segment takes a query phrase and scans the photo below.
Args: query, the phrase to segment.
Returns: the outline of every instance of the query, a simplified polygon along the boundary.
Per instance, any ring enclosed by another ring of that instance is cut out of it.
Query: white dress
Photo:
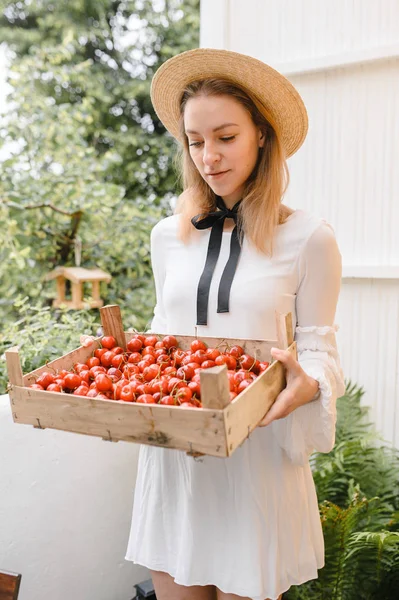
[[[273,259],[261,254],[245,239],[230,294],[230,313],[216,313],[219,281],[229,255],[231,232],[224,232],[220,254],[211,283],[208,312],[208,326],[197,326],[198,337],[205,336],[263,339],[276,339],[275,310],[293,313],[300,362],[304,370],[319,382],[321,394],[314,400],[264,428],[257,428],[230,458],[204,457],[200,460],[187,456],[184,452],[144,445],[140,447],[139,466],[135,492],[132,523],[126,559],[155,570],[167,572],[181,585],[215,585],[223,591],[256,600],[275,599],[290,587],[318,577],[317,572],[324,564],[324,546],[315,488],[308,459],[313,450],[329,453],[334,444],[336,413],[336,398],[344,394],[345,388],[336,345],[334,320],[341,279],[341,257],[332,228],[325,221],[302,210],[297,210],[278,228]],[[178,214],[162,220],[154,227],[151,238],[153,267],[157,298],[151,330],[158,333],[195,335],[197,285],[205,263],[210,230],[195,231],[190,245],[185,245],[177,239]]]

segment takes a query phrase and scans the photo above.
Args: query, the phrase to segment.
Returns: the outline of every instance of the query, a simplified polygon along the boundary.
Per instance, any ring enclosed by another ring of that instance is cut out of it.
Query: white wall
[[[51,430],[38,430],[28,425],[15,424],[12,419],[8,396],[0,396],[0,570],[14,571],[22,574],[19,600],[123,600],[130,600],[134,595],[134,584],[147,579],[149,575],[147,570],[124,560],[130,528],[130,522],[137,465],[138,446],[134,444],[106,442],[97,438]]]
[[[366,391],[364,402],[372,407],[372,417],[385,438],[399,446],[399,193],[399,2],[395,0],[265,0],[202,0],[201,28],[201,46],[224,48],[252,55],[276,68],[291,80],[303,97],[309,113],[310,126],[307,140],[298,153],[289,160],[291,184],[286,197],[286,203],[295,208],[303,208],[325,218],[334,226],[344,263],[343,285],[336,320],[341,328],[337,336],[346,377],[363,385]]]

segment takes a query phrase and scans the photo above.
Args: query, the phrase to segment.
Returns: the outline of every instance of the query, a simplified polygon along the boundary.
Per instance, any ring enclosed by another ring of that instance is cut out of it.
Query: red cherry
[[[198,382],[190,381],[187,385],[190,389],[193,395],[197,396],[197,398],[200,398],[200,383]]]
[[[112,358],[111,363],[112,367],[119,369],[125,362],[125,359],[123,354],[117,354]]]
[[[237,359],[241,357],[244,353],[244,349],[241,346],[237,345],[233,345],[230,349],[228,353]]]
[[[127,344],[127,350],[130,352],[140,352],[140,351],[143,347],[143,341],[136,337],[133,337]]]
[[[202,349],[195,351],[192,356],[193,361],[198,363],[201,364],[208,359],[207,355]]]
[[[185,387],[185,382],[180,379],[176,377],[172,377],[169,381],[168,386],[168,390],[169,394],[174,394],[178,388]]]
[[[112,359],[113,359],[115,355],[112,351],[108,350],[101,356],[100,362],[101,360],[101,365],[105,367],[110,367],[112,364]]]
[[[178,389],[176,395],[176,399],[182,403],[188,401],[190,401],[192,397],[192,390],[187,386]]]
[[[101,357],[107,350],[107,348],[97,348],[94,352],[94,357],[101,359]]]
[[[150,335],[148,336],[146,336],[144,340],[144,346],[146,347],[150,347],[148,346],[154,347],[157,342],[159,341],[157,337],[158,336]]]
[[[94,398],[97,397],[98,393],[99,393],[96,387],[91,389],[90,388],[86,395],[86,397]]]
[[[176,337],[172,336],[173,335],[168,335],[163,338],[163,340],[162,340],[165,347],[166,348],[170,350],[172,348],[177,348],[178,344]]]
[[[191,380],[195,373],[194,369],[188,365],[186,365],[181,367],[177,370],[176,377],[177,377],[184,380]]]
[[[81,385],[81,377],[78,375],[73,373],[69,373],[69,374],[65,376],[64,381],[65,388],[69,390],[74,390]]]
[[[123,348],[119,346],[116,346],[111,349],[114,354],[123,354],[124,352]]]
[[[217,349],[213,348],[207,348],[207,350],[205,352],[208,359],[209,360],[215,361],[218,356],[220,356],[221,352]]]
[[[216,364],[213,360],[207,360],[203,362],[201,366],[204,369],[211,368],[217,365]]]
[[[123,387],[122,388],[120,392],[120,400],[127,402],[133,402],[135,399],[135,395],[134,395],[132,387],[128,384]]]
[[[128,359],[128,363],[135,364],[136,364],[142,360],[142,356],[140,352],[132,352]]]
[[[45,371],[37,378],[36,383],[41,386],[44,390],[45,389],[51,384],[55,382],[56,377],[52,374],[46,371]]]
[[[137,397],[137,403],[154,404],[155,402],[155,401],[154,397],[150,394],[142,394]]]
[[[229,354],[226,354],[225,357],[225,364],[226,364],[228,369],[231,370],[235,370],[237,366],[237,361],[235,357]]]
[[[196,339],[192,341],[190,345],[190,348],[193,353],[197,351],[198,350],[206,351],[207,347],[207,345],[202,341],[198,339]]]
[[[77,374],[81,374],[82,371],[89,370],[89,366],[84,363],[77,363],[74,365],[74,369]]]
[[[95,382],[97,389],[101,392],[105,392],[113,390],[113,383],[112,378],[105,374],[100,374],[95,377]]]
[[[110,349],[116,346],[116,339],[112,336],[106,336],[101,339],[101,341],[102,347],[105,348]]]
[[[172,406],[176,405],[176,403],[175,398],[169,395],[165,395],[167,396],[163,396],[159,401],[159,404],[166,405],[172,405]]]
[[[89,390],[88,386],[80,385],[73,393],[73,395],[85,396],[88,394]]]
[[[122,377],[123,376],[122,371],[117,368],[112,367],[108,370],[107,374],[109,378],[110,377],[114,383],[120,380]]]
[[[58,392],[62,392],[62,388],[59,384],[55,383],[52,383],[48,385],[46,389],[48,390],[46,391]]]

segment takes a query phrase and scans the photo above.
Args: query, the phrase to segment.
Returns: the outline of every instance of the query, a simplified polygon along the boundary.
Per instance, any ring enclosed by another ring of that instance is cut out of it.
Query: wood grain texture
[[[293,323],[292,318],[292,313],[283,314],[276,312],[276,322],[278,342],[278,347],[285,350],[293,343],[294,339]]]
[[[111,441],[124,441],[148,444],[192,452],[199,452],[214,456],[227,456],[227,451],[223,411],[156,405],[148,405],[90,398],[15,386],[11,391],[10,398],[14,422],[32,425],[43,429],[50,428],[96,436]]]
[[[18,597],[21,579],[21,574],[10,573],[4,571],[0,571],[0,600],[17,600]]]
[[[206,369],[200,372],[201,397],[201,401],[204,408],[215,409],[223,409],[230,404],[230,399],[229,384],[227,374],[227,365],[222,365]]]
[[[108,305],[101,308],[100,311],[101,321],[105,337],[106,336],[112,336],[117,340],[117,345],[121,347],[126,351],[126,339],[123,327],[120,308],[118,305]]]
[[[226,427],[228,451],[229,455],[242,443],[257,426],[266,414],[274,402],[280,392],[284,389],[286,384],[285,373],[282,363],[275,361],[269,367],[266,371],[259,376],[256,380],[234,399],[232,403],[224,410]],[[290,353],[297,358],[296,341],[289,348]]]
[[[8,373],[9,381],[11,385],[15,385],[22,386],[24,382],[23,381],[23,375],[20,360],[18,349],[17,346],[9,349],[5,352],[7,368]]]
[[[128,441],[184,450],[194,456],[199,453],[215,456],[225,457],[232,454],[258,424],[285,385],[284,369],[280,363],[275,362],[233,401],[229,403],[229,389],[226,366],[217,367],[201,373],[202,400],[204,408],[185,408],[120,402],[26,388],[44,371],[56,372],[62,369],[70,370],[76,362],[85,362],[101,344],[98,338],[90,348],[81,347],[23,377],[16,372],[15,361],[19,357],[15,348],[10,361],[14,381],[18,381],[20,385],[14,383],[9,393],[14,422],[29,424],[39,428],[50,428],[101,437],[109,441]],[[201,337],[208,345],[222,349],[237,344],[257,359],[271,361],[270,348],[276,345],[276,341]],[[114,335],[121,346],[134,336],[133,332],[115,334],[117,328],[122,326],[119,307],[104,307],[105,334]],[[184,349],[189,348],[195,336],[176,336],[180,347]],[[289,348],[296,355],[296,343]]]

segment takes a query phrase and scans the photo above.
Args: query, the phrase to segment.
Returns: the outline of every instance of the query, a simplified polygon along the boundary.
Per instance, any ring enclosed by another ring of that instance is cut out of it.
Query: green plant
[[[36,306],[30,305],[28,297],[16,299],[16,306],[21,317],[16,321],[8,321],[4,323],[0,335],[0,393],[5,393],[8,380],[4,352],[9,348],[18,344],[23,372],[27,373],[68,352],[79,346],[79,338],[82,333],[95,334],[100,326],[98,311],[74,311],[60,310],[54,311],[40,304]]]
[[[349,382],[344,396],[338,400],[337,444],[330,454],[315,454],[312,458],[312,465],[320,506],[320,511],[325,543],[325,567],[319,571],[319,578],[299,586],[293,586],[284,596],[284,600],[394,600],[399,588],[399,454],[397,450],[381,442],[368,419],[368,409],[360,405],[364,390]]]

